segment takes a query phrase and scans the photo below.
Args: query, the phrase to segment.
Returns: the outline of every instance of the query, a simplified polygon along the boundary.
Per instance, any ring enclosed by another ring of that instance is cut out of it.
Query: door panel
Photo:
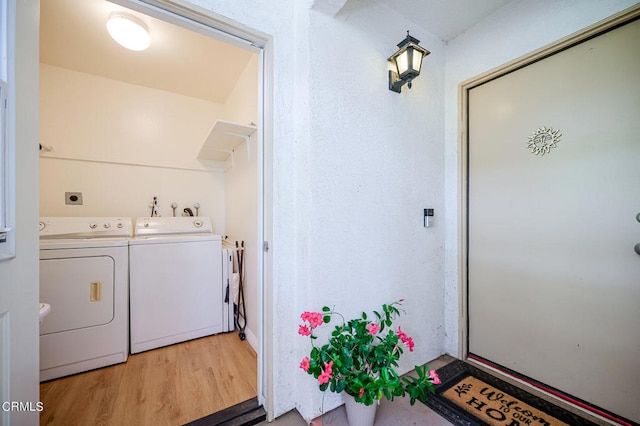
[[[114,319],[115,267],[115,260],[109,256],[94,256],[92,257],[60,258],[40,260],[40,297],[53,307],[51,312],[40,326],[40,335],[55,333],[107,324]]]
[[[633,420],[640,421],[640,411],[634,386],[640,382],[640,259],[633,246],[640,241],[640,223],[635,219],[640,210],[640,99],[640,21],[636,21],[469,90],[468,189],[468,282],[469,352]],[[544,151],[530,136],[547,133],[557,143]]]

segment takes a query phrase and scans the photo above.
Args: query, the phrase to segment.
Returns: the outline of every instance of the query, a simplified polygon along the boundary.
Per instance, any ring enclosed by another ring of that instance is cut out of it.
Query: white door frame
[[[257,394],[258,402],[263,405],[267,413],[267,420],[271,421],[274,417],[273,397],[273,354],[272,333],[265,333],[265,326],[272,323],[272,304],[266,303],[272,285],[272,258],[267,248],[272,236],[272,134],[273,118],[271,106],[273,102],[273,41],[271,36],[231,20],[183,0],[107,0],[111,2],[219,40],[259,55],[258,119],[259,123],[257,134],[258,178],[257,239],[254,243],[262,255],[258,255],[257,276],[258,298],[258,373]]]
[[[460,321],[458,345],[460,356],[480,368],[488,369],[508,380],[529,388],[530,392],[553,399],[559,404],[568,404],[556,396],[542,391],[529,383],[510,376],[505,376],[503,372],[478,363],[468,358],[468,332],[469,328],[468,307],[468,212],[468,123],[468,99],[470,89],[535,62],[631,21],[640,16],[640,3],[590,26],[584,29],[494,69],[465,81],[460,84],[458,94],[460,133],[458,148],[460,153],[458,168],[460,185],[459,214],[459,291]],[[575,408],[582,410],[581,406]]]

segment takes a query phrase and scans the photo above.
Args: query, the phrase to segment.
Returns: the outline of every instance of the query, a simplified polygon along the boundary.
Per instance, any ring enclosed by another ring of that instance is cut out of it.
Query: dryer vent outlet
[[[82,193],[83,192],[65,192],[65,204],[68,205],[81,205],[83,204]]]

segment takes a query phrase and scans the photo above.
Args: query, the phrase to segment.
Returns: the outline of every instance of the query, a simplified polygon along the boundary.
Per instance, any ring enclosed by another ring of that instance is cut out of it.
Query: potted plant
[[[321,391],[343,392],[352,397],[355,403],[375,408],[375,403],[384,397],[391,401],[396,397],[409,396],[411,406],[417,400],[425,401],[430,393],[434,393],[434,383],[439,385],[440,381],[435,371],[429,369],[427,365],[415,367],[417,376],[399,376],[396,370],[404,346],[411,352],[414,348],[414,340],[401,330],[400,326],[393,330],[393,322],[401,313],[401,300],[388,304],[383,304],[381,312],[374,311],[371,320],[365,312],[358,318],[346,321],[341,314],[326,306],[319,312],[304,312],[301,316],[303,323],[297,331],[300,335],[309,337],[312,347],[309,355],[304,358],[300,364],[300,368],[317,379]],[[321,325],[330,323],[337,315],[341,320],[341,324],[336,325],[325,345],[316,345],[318,337],[316,331]],[[349,410],[349,397],[345,401]],[[352,420],[347,412],[351,424]]]

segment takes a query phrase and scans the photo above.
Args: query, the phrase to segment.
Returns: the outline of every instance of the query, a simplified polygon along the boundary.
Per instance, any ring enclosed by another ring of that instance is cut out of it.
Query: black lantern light
[[[422,59],[431,52],[419,46],[419,40],[409,35],[409,31],[407,31],[407,37],[396,46],[400,49],[388,59],[392,64],[393,70],[389,70],[389,90],[400,93],[402,85],[407,84],[410,89],[412,85],[412,80],[420,74]]]

